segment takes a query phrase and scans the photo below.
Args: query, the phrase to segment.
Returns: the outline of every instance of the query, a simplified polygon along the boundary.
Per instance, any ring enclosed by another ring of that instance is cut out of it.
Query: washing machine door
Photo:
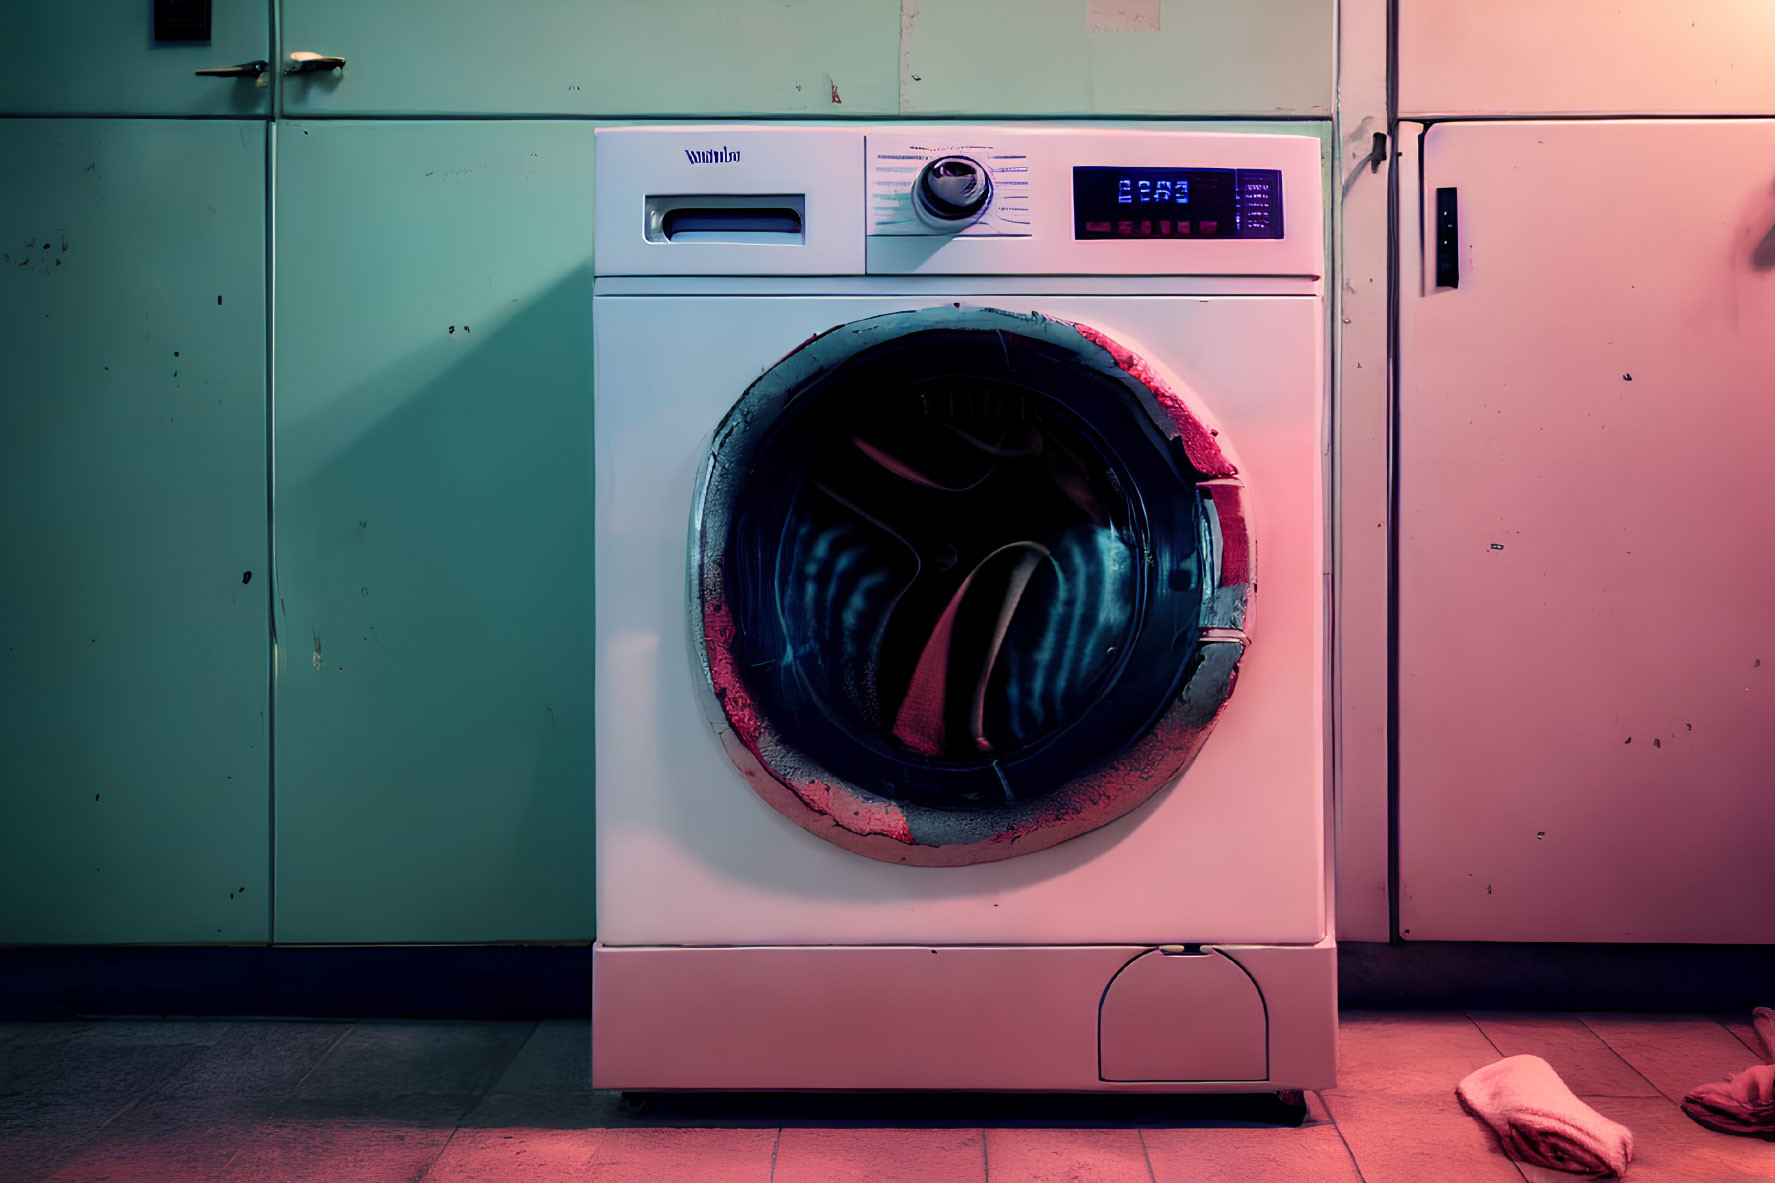
[[[866,857],[918,865],[965,865],[1037,851],[1118,818],[1182,775],[1230,695],[1245,646],[1255,567],[1244,490],[1228,450],[1185,391],[1161,380],[1144,360],[1099,330],[1037,315],[943,306],[845,323],[803,344],[750,386],[718,427],[699,477],[690,544],[692,651],[701,654],[713,719],[739,769],[762,799],[808,831]]]

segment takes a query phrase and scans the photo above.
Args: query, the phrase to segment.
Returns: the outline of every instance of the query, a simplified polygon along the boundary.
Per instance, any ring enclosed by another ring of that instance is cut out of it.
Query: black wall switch
[[[211,0],[153,0],[153,40],[158,41],[187,42],[206,42],[211,40]]]

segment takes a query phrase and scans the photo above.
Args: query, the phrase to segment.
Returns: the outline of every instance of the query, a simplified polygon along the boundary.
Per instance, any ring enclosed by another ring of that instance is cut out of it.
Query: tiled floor
[[[1634,1183],[1775,1181],[1775,1144],[1714,1134],[1690,1122],[1674,1104],[1687,1089],[1755,1063],[1761,1048],[1745,1022],[1693,1016],[1363,1013],[1344,1016],[1340,1087],[1310,1100],[1310,1119],[1298,1129],[1266,1124],[1262,1107],[1228,1099],[768,1097],[682,1100],[633,1116],[614,1095],[586,1092],[588,1037],[584,1022],[96,1022],[0,1024],[0,1181],[355,1180],[539,1180],[827,1183],[1098,1183],[1503,1181],[1571,1178],[1513,1164],[1453,1096],[1456,1080],[1499,1055],[1532,1052],[1547,1058],[1576,1092],[1635,1132]]]

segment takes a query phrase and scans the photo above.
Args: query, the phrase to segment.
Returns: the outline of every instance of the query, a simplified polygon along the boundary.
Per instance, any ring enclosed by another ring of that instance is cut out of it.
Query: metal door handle
[[[259,77],[269,69],[270,63],[264,60],[257,60],[234,65],[199,69],[195,71],[196,76],[219,77]]]
[[[326,56],[308,51],[291,52],[283,71],[287,75],[341,69],[346,65],[346,58]]]

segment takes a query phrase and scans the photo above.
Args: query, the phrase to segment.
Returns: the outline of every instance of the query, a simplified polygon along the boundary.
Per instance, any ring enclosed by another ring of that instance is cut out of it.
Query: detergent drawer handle
[[[743,245],[804,245],[806,241],[806,194],[748,194],[744,195],[650,195],[645,199],[643,234],[646,241],[657,244],[720,243]]]

